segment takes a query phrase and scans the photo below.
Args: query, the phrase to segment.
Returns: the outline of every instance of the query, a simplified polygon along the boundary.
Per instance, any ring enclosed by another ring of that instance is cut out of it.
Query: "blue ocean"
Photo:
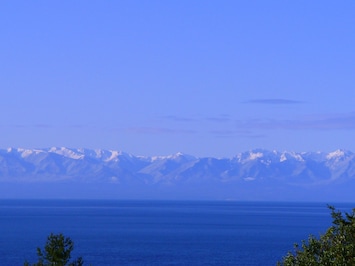
[[[23,265],[23,261],[36,262],[36,247],[44,247],[47,236],[51,233],[62,233],[72,239],[75,243],[73,258],[83,256],[84,265],[275,265],[287,252],[293,248],[293,244],[307,238],[309,234],[318,235],[326,230],[331,224],[330,213],[325,203],[301,203],[206,201],[120,201],[86,200],[0,200],[0,251],[1,265]],[[351,211],[353,204],[335,204],[335,207],[343,211]]]

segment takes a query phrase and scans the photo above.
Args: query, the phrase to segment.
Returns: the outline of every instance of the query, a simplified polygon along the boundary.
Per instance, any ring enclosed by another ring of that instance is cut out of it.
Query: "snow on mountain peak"
[[[337,159],[345,156],[345,151],[340,149],[337,150],[333,152],[327,153],[329,154],[325,157],[329,160],[332,159]]]
[[[299,154],[294,152],[283,152],[280,157],[280,162],[281,162],[291,159],[302,162],[303,161],[304,161],[303,157]]]
[[[21,157],[23,157],[24,158],[29,156],[33,154],[37,154],[36,155],[44,151],[40,150],[34,149],[18,149],[18,153],[19,152],[21,153]]]
[[[118,157],[121,153],[117,151],[110,151],[111,152],[111,156],[108,158],[108,161],[114,160],[118,158]]]
[[[250,160],[254,160],[260,158],[261,158],[265,155],[263,153],[259,152],[250,152],[249,157]]]
[[[48,152],[49,152],[64,156],[73,159],[82,159],[84,156],[84,154],[80,153],[78,150],[74,151],[75,150],[64,147],[59,148],[57,147],[53,147],[48,150]]]
[[[0,159],[5,158],[2,172],[9,176],[13,172],[21,179],[26,173],[30,176],[37,178],[37,174],[45,178],[56,178],[92,175],[91,177],[109,177],[116,176],[120,181],[121,175],[125,178],[138,176],[146,179],[159,180],[164,176],[168,179],[177,176],[188,179],[208,175],[224,178],[241,178],[245,181],[252,181],[265,176],[286,177],[306,176],[312,179],[325,176],[331,180],[344,176],[348,176],[355,179],[355,171],[353,166],[355,162],[355,154],[345,150],[339,150],[329,153],[311,152],[305,153],[268,151],[260,149],[239,153],[236,157],[229,159],[218,159],[211,157],[196,157],[184,154],[180,152],[167,156],[149,156],[139,157],[119,151],[111,150],[77,149],[71,149],[63,147],[55,147],[40,150],[17,148],[10,148],[6,150],[0,150]]]
[[[184,157],[185,158],[189,159],[193,159],[196,157],[189,155],[185,154],[181,152],[178,152],[172,155],[168,156],[168,158],[175,159]]]
[[[287,157],[285,153],[282,153],[282,154],[280,158],[280,162],[286,161],[287,159]]]
[[[177,160],[182,159],[193,160],[197,158],[191,155],[185,154],[181,152],[177,152],[177,153],[166,156],[155,156],[151,157],[152,162],[153,161],[160,160]]]
[[[19,155],[23,158],[24,158],[33,154],[37,154],[41,152],[43,152],[43,150],[35,149],[16,148],[15,148],[9,147],[11,148],[7,148],[6,151],[8,153],[14,153]]]
[[[264,151],[259,149],[257,150],[253,150],[248,152],[238,153],[236,157],[238,162],[244,162],[253,161],[257,159],[265,157],[264,156]]]

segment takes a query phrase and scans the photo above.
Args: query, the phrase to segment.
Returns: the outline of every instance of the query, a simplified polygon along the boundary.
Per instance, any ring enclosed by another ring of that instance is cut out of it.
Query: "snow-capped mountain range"
[[[12,148],[0,150],[0,182],[4,184],[16,183],[17,184],[54,183],[58,186],[62,183],[74,185],[82,184],[106,184],[117,188],[122,187],[129,188],[133,190],[140,188],[159,188],[159,192],[169,191],[173,192],[175,187],[179,191],[180,195],[193,188],[196,193],[209,191],[208,195],[214,195],[215,190],[218,195],[228,191],[228,198],[237,198],[233,191],[239,196],[249,191],[261,194],[269,193],[282,193],[296,189],[314,192],[316,188],[325,191],[333,191],[333,189],[350,189],[355,183],[355,153],[344,150],[338,150],[329,153],[319,152],[283,152],[258,149],[237,154],[231,158],[213,158],[209,157],[201,158],[179,153],[168,156],[135,156],[124,152],[109,150],[75,149],[54,147],[46,149],[30,149]]]

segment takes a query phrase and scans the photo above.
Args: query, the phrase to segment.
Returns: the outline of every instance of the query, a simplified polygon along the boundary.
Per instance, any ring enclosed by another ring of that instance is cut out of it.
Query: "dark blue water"
[[[25,260],[36,262],[36,247],[43,247],[49,233],[62,233],[72,239],[75,244],[73,257],[82,256],[86,264],[99,265],[274,265],[293,247],[293,243],[306,239],[311,234],[318,235],[331,225],[331,219],[326,204],[318,203],[213,202],[135,201],[88,201],[54,200],[49,201],[37,200],[0,200],[0,257],[1,265],[22,265]],[[354,206],[350,204],[336,204],[337,208],[348,211]]]

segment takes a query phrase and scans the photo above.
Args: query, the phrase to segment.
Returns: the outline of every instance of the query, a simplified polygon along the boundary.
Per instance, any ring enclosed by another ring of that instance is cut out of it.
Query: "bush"
[[[336,211],[333,206],[328,206],[331,211],[331,215],[333,219],[333,225],[327,229],[326,233],[318,239],[311,235],[307,241],[302,241],[302,245],[295,244],[293,253],[289,252],[278,265],[293,266],[300,266],[307,265],[311,266],[316,265],[340,265],[344,266],[349,265],[355,265],[355,209],[352,210],[352,213],[345,213],[345,217],[340,211]]]

